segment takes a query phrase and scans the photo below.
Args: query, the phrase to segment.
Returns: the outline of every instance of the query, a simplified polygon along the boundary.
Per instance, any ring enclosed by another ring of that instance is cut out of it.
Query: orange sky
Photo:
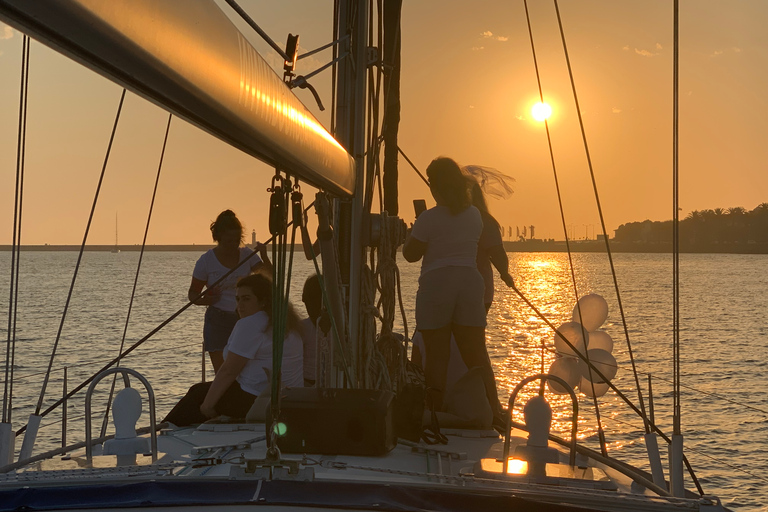
[[[511,199],[491,202],[492,211],[503,226],[535,225],[537,237],[563,239],[563,232],[543,125],[532,120],[529,111],[538,94],[522,0],[406,0],[403,12],[402,116],[399,146],[423,169],[434,156],[450,155],[463,164],[489,165],[517,178]],[[560,0],[560,7],[608,233],[626,221],[671,219],[672,1]],[[682,0],[681,5],[680,168],[683,215],[695,209],[740,206],[750,209],[768,200],[767,92],[768,88],[768,3],[761,0]],[[119,87],[33,41],[31,60],[23,234],[23,244],[77,244],[81,242],[120,94]],[[220,210],[231,207],[261,239],[267,238],[267,187],[273,171],[266,166],[178,119],[174,119],[148,243],[209,243],[208,225]],[[141,243],[167,114],[139,97],[128,94],[89,240],[93,245],[114,243],[115,213],[119,214],[120,244]],[[566,218],[577,239],[600,229],[552,1],[529,0],[544,97],[555,107],[550,126]],[[0,245],[11,242],[21,35],[0,24]],[[299,33],[304,51],[330,41],[332,1],[243,0],[239,2],[275,40],[282,42],[288,32]],[[401,216],[411,222],[413,198],[432,199],[423,183],[401,162]],[[311,80],[330,107],[330,75],[328,71]],[[328,60],[329,51],[299,62],[305,74]],[[329,116],[317,110],[308,90],[296,94],[326,123]],[[274,64],[279,61],[255,35],[252,43]]]

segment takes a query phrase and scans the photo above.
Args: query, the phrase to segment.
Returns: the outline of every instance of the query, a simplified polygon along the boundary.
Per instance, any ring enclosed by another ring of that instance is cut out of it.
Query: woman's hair
[[[273,313],[272,280],[264,274],[256,273],[244,277],[238,280],[237,287],[246,287],[250,289],[256,298],[264,304],[264,312],[269,316],[269,324],[273,325]],[[292,306],[289,302],[288,308],[286,336],[289,331],[299,331],[300,319]]]
[[[469,176],[470,188],[470,192],[472,204],[474,206],[482,213],[489,213],[487,203],[481,187],[479,183],[473,178]]]
[[[213,240],[217,242],[219,241],[221,235],[224,231],[236,229],[240,231],[240,240],[243,241],[244,231],[243,225],[232,210],[225,210],[218,215],[215,221],[211,223],[210,228]]]
[[[452,214],[457,214],[463,211],[471,204],[468,189],[469,182],[462,172],[460,166],[452,159],[445,157],[438,157],[431,162],[427,168],[427,175],[429,179],[431,190],[439,195]]]

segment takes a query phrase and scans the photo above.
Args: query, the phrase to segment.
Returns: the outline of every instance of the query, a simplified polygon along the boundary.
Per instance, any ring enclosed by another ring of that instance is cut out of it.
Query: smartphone
[[[420,214],[426,210],[427,209],[426,202],[424,199],[414,199],[413,201],[415,214],[416,218],[418,218]]]

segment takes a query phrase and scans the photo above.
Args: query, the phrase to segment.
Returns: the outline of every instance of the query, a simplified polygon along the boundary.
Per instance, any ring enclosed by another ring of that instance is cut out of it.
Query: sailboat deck
[[[366,456],[283,454],[281,463],[272,465],[266,462],[265,424],[204,424],[197,428],[166,429],[158,438],[158,459],[153,464],[151,456],[139,455],[135,465],[118,467],[115,455],[100,455],[100,446],[95,451],[91,468],[83,454],[45,460],[0,477],[0,495],[21,488],[35,488],[45,494],[77,486],[84,505],[102,500],[105,485],[121,489],[128,485],[135,500],[146,494],[145,501],[150,503],[156,485],[173,487],[180,502],[200,500],[196,489],[222,486],[220,490],[204,499],[231,503],[250,493],[250,501],[257,500],[262,489],[276,499],[274,494],[284,481],[300,484],[306,493],[300,500],[302,507],[322,506],[325,493],[340,486],[347,495],[352,487],[365,498],[352,510],[387,510],[365,500],[376,500],[379,492],[394,492],[398,500],[443,500],[451,504],[449,496],[478,495],[542,501],[580,506],[590,510],[616,510],[617,505],[628,510],[704,510],[702,500],[657,497],[650,491],[634,486],[628,477],[580,456],[576,468],[568,466],[568,451],[556,445],[560,460],[545,477],[501,474],[500,463],[504,441],[492,430],[443,429],[449,444],[442,445],[402,442],[384,456]],[[526,442],[526,433],[515,429],[511,439],[511,453]],[[164,506],[173,506],[176,502],[168,500],[168,489],[163,486]],[[459,502],[439,508],[460,510]]]

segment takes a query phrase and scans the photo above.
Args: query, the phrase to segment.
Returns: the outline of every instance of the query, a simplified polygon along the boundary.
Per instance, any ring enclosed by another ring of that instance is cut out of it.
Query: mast
[[[356,171],[354,195],[350,200],[336,200],[335,217],[338,237],[341,278],[348,301],[348,335],[352,379],[356,379],[359,368],[358,361],[358,338],[360,319],[360,278],[364,249],[361,239],[362,224],[366,143],[365,136],[365,105],[367,64],[366,59],[366,29],[368,25],[368,0],[342,0],[339,5],[337,38],[350,35],[340,46],[340,55],[349,52],[350,57],[340,61],[337,70],[336,124],[335,137],[354,159]]]

